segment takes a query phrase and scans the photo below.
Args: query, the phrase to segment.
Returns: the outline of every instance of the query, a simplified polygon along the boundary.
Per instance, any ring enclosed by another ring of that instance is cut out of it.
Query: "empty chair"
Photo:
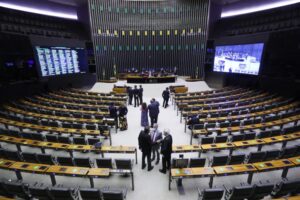
[[[6,190],[9,193],[14,196],[16,196],[23,199],[30,199],[30,194],[29,196],[28,190],[27,190],[25,185],[19,182],[4,182],[3,185]]]
[[[22,155],[23,161],[33,163],[38,163],[38,161],[35,153],[26,152],[22,152]]]
[[[57,135],[46,135],[46,140],[49,142],[53,142],[57,143],[58,141]]]
[[[193,130],[195,130],[204,129],[204,125],[202,124],[194,124],[193,126]]]
[[[214,142],[214,138],[212,137],[202,137],[201,140],[201,144],[212,144]]]
[[[224,122],[220,123],[220,128],[223,128],[231,126],[230,125],[230,123],[228,122]]]
[[[273,160],[277,159],[280,155],[280,150],[273,149],[275,150],[270,150],[266,151],[265,159],[264,160],[266,161]]]
[[[262,199],[266,196],[270,195],[274,187],[274,184],[259,184],[254,186],[254,190],[252,194],[248,199],[252,199],[254,200],[258,199]]]
[[[5,150],[4,153],[5,153],[5,157],[9,160],[20,161],[22,161],[22,158],[19,152],[17,151],[9,150]]]
[[[228,138],[228,136],[224,136],[221,135],[217,136],[215,138],[215,143],[226,143]]]
[[[96,130],[97,128],[97,126],[93,124],[88,124],[84,127],[88,130]]]
[[[93,165],[92,161],[88,158],[74,158],[74,162],[75,166],[83,167],[87,167],[89,168],[93,167]]]
[[[213,158],[211,162],[211,166],[213,167],[214,166],[219,166],[226,165],[228,158],[228,156],[218,155],[214,156],[213,157]]]
[[[256,138],[256,133],[255,132],[251,132],[249,133],[245,133],[244,140],[252,140]]]
[[[229,160],[228,165],[242,164],[244,162],[245,158],[245,154],[235,154],[237,155],[232,155]]]
[[[41,125],[44,126],[49,126],[49,122],[44,120],[41,120]]]
[[[266,138],[270,137],[271,133],[272,132],[268,130],[266,131],[261,131],[258,135],[257,137],[260,138]]]
[[[213,128],[215,128],[215,123],[207,123],[205,126],[206,129]]]
[[[277,136],[281,135],[281,130],[279,129],[275,129],[277,130],[272,130],[271,135],[271,137]]]
[[[198,200],[221,200],[223,196],[224,190],[219,188],[208,189],[204,189],[202,192],[198,187]]]
[[[100,142],[100,139],[98,138],[88,138],[88,144],[90,145],[94,145],[99,142]]]
[[[237,135],[232,135],[231,140],[231,142],[241,141],[244,140],[245,135],[243,134],[235,134]]]
[[[230,126],[240,126],[240,121],[232,121]]]
[[[44,136],[40,133],[31,133],[32,139],[42,141],[44,141]]]
[[[119,169],[132,170],[132,163],[130,159],[115,159],[116,168]]]
[[[70,138],[66,136],[58,136],[57,139],[58,137],[58,142],[62,143],[66,143],[69,144],[70,142]]]
[[[239,200],[250,199],[248,198],[252,195],[253,191],[254,188],[251,186],[241,186],[237,187],[233,187],[232,189],[228,190],[226,190],[225,197],[226,200]]]
[[[59,165],[64,166],[74,166],[73,159],[70,157],[58,156],[57,159],[57,163],[58,161]]]
[[[84,137],[73,137],[73,142],[74,144],[78,144],[85,145],[86,143],[86,141]]]
[[[29,192],[32,197],[36,199],[43,200],[50,200],[52,199],[50,195],[49,196],[49,192],[48,187],[42,186],[31,186],[27,189],[29,189]]]
[[[65,128],[73,128],[73,125],[70,123],[62,123],[62,127]]]
[[[205,163],[206,159],[204,158],[191,158],[190,160],[189,167],[193,168],[194,167],[204,167],[205,165]]]
[[[83,199],[81,200],[100,200],[101,198],[101,193],[99,189],[91,188],[80,188],[79,190],[81,198]]]
[[[51,121],[50,123],[49,121],[49,126],[56,127],[58,127],[59,126],[57,121]]]
[[[248,157],[247,163],[251,163],[260,162],[264,160],[266,153],[267,152],[250,152],[250,153]]]
[[[108,168],[112,169],[113,168],[112,163],[112,159],[110,158],[99,158],[101,159],[96,159],[97,167],[100,168]]]
[[[46,154],[36,154],[36,155],[38,162],[42,164],[55,165],[54,159],[53,159],[52,155]]]
[[[77,190],[66,188],[54,187],[49,189],[49,192],[53,198],[53,199],[58,200],[74,200],[78,199],[78,195],[76,191]]]
[[[249,119],[251,120],[245,120],[243,121],[243,125],[251,125],[253,121],[254,120]]]
[[[293,180],[289,181],[283,181],[278,184],[276,184],[271,194],[271,196],[276,198],[279,197],[284,196],[289,194],[293,194],[297,192],[299,189],[300,185],[300,181],[298,180]]]
[[[73,124],[73,128],[78,129],[82,129],[82,124]]]
[[[297,146],[292,146],[294,147],[285,147],[282,151],[280,157],[281,158],[288,158],[292,157],[296,154],[297,148]]]
[[[27,139],[34,139],[32,137],[32,133],[28,133],[25,132],[21,133],[22,138]],[[12,136],[11,134],[10,136]]]
[[[103,200],[122,200],[126,199],[127,191],[126,189],[120,190],[122,189],[111,189],[107,190],[102,190],[102,196]]]

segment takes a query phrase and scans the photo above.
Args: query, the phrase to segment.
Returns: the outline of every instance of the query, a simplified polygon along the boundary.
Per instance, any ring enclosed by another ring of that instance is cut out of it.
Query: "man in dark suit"
[[[143,102],[143,89],[141,84],[139,90],[139,95],[138,93],[140,104],[144,103]]]
[[[139,106],[139,97],[138,99],[139,95],[139,90],[135,84],[133,91],[134,99],[134,107]]]
[[[156,156],[157,156],[157,160],[155,164],[157,165],[159,163],[160,159],[160,155],[159,151],[160,147],[160,143],[162,139],[162,135],[161,131],[158,130],[158,124],[155,123],[153,126],[153,130],[151,132],[152,149],[152,159],[150,160],[154,161]]]
[[[167,108],[168,104],[168,103],[170,96],[169,88],[167,86],[166,90],[163,91],[162,96],[164,101],[163,102],[163,107],[166,108]]]
[[[109,107],[109,110],[110,118],[113,118],[115,120],[116,128],[118,128],[118,111],[114,104],[115,103],[111,103]]]
[[[151,138],[149,134],[150,133],[150,129],[149,126],[146,126],[144,130],[140,132],[138,139],[139,144],[139,148],[142,152],[142,168],[143,170],[146,166],[145,162],[145,158],[147,158],[148,171],[150,171],[154,168],[153,167],[151,164],[151,149],[152,145]]]
[[[129,105],[132,105],[133,93],[133,89],[130,87],[128,87],[128,90],[127,90],[129,98]]]
[[[169,170],[171,166],[171,162],[172,146],[172,136],[170,134],[170,130],[166,129],[165,131],[164,129],[164,140],[163,138],[161,146],[162,162],[162,169],[159,170],[160,172],[165,174],[167,170]]]
[[[148,104],[149,115],[151,123],[151,127],[153,127],[153,124],[156,123],[157,123],[159,111],[159,102],[158,102],[153,98],[150,102],[149,106]]]

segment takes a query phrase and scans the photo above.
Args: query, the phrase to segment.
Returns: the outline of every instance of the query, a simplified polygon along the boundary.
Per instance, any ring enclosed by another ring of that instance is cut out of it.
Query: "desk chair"
[[[48,187],[44,186],[31,186],[27,189],[29,189],[29,192],[32,197],[36,199],[43,200],[52,200],[51,196],[50,196]]]
[[[237,187],[233,187],[233,188],[229,190],[225,188],[226,192],[225,195],[225,199],[228,200],[240,200],[249,199],[249,198],[253,193],[254,187],[252,186],[239,186]]]
[[[285,147],[282,151],[280,155],[280,158],[288,158],[292,157],[296,154],[297,148],[297,146],[294,146],[290,147]]]
[[[58,156],[57,159],[58,164],[62,166],[74,166],[73,159],[70,157]]]
[[[111,169],[113,168],[112,163],[112,159],[110,158],[98,158],[100,159],[96,159],[97,167],[100,168],[107,168]]]
[[[44,141],[44,137],[43,134],[39,133],[31,133],[31,136],[33,140],[35,140]]]
[[[19,182],[4,182],[3,185],[6,190],[11,196],[16,196],[22,199],[30,199],[30,195],[28,191],[28,186]]]
[[[27,162],[34,163],[38,163],[37,156],[36,158],[36,153],[24,152],[22,152],[22,159],[23,157],[22,161]]]
[[[57,187],[53,187],[49,189],[49,191],[50,195],[54,198],[52,199],[59,200],[75,200],[79,199],[78,192],[76,189],[68,188],[61,188]]]
[[[84,137],[73,137],[73,143],[75,144],[86,145],[86,141]]]
[[[266,196],[270,195],[274,187],[274,184],[259,184],[254,186],[254,190],[252,194],[249,198],[250,199],[257,200],[262,199]]]
[[[251,133],[247,133],[243,134],[246,136],[244,136],[244,140],[252,140],[256,138],[256,133],[254,132],[249,132]]]
[[[274,150],[270,150],[266,151],[266,155],[265,156],[264,161],[274,160],[278,158],[279,158],[281,151],[276,149],[272,149]]]
[[[82,124],[80,124],[76,123],[76,125],[74,122],[73,127],[73,128],[78,129],[82,129]]]
[[[201,144],[212,144],[214,141],[214,137],[202,137],[201,140]]]
[[[212,157],[214,158],[211,160],[210,161],[211,167],[217,166],[221,166],[226,165],[228,158],[228,156],[221,155],[217,155]]]
[[[20,152],[11,150],[5,150],[4,153],[5,153],[5,157],[9,160],[20,161],[22,161],[22,158]]]
[[[46,135],[46,139],[48,142],[52,142],[57,143],[58,142],[58,138],[57,135],[52,135],[48,134]]]
[[[199,187],[198,190],[198,200],[221,200],[223,196],[224,190],[222,189],[217,188],[209,189],[204,189],[202,192]]]
[[[73,125],[70,123],[62,123],[62,127],[65,128],[73,128]]]
[[[273,190],[271,194],[272,197],[276,198],[290,194],[298,193],[297,192],[300,187],[300,181],[299,179],[297,180],[288,181],[288,180],[280,182],[280,183],[275,185]]]
[[[258,134],[257,138],[261,138],[259,139],[263,138],[267,138],[271,136],[271,131],[269,130],[265,130],[267,131],[262,131]]]
[[[241,164],[244,162],[245,158],[245,154],[237,154],[235,155],[231,155],[228,161],[228,165],[232,165]]]
[[[80,195],[82,199],[83,200],[100,200],[102,199],[102,195],[100,190],[99,189],[91,188],[80,188],[79,191]]]
[[[190,158],[189,166],[190,168],[197,167],[204,167],[205,165],[206,159],[204,158]]]
[[[215,143],[223,143],[227,142],[228,138],[228,136],[225,136],[219,135],[215,137]]]
[[[74,158],[74,164],[75,166],[84,167],[92,168],[94,165],[92,161],[88,158]]]
[[[129,159],[115,159],[116,168],[119,169],[132,170],[132,161]]]
[[[34,139],[32,137],[32,133],[28,133],[25,132],[21,133],[21,137],[25,139]],[[8,134],[11,136],[13,135]]]
[[[247,163],[251,163],[260,162],[264,160],[266,153],[267,152],[250,152],[250,153],[247,159]]]
[[[125,200],[126,198],[127,193],[127,189],[110,189],[106,190],[102,190],[102,196],[103,200]]]
[[[58,142],[61,143],[65,143],[70,144],[70,138],[66,136],[58,136],[57,139],[58,137]]]
[[[88,143],[89,145],[93,145],[99,142],[101,142],[101,139],[99,138],[88,138]]]
[[[86,127],[87,130],[96,130],[97,129],[96,125],[92,124],[87,124]]]
[[[39,163],[44,164],[52,165],[56,165],[56,164],[52,156],[53,155],[47,154],[36,154],[37,159]]]
[[[9,135],[13,137],[20,137],[20,132],[18,131],[13,130],[9,130]]]
[[[240,141],[244,140],[245,135],[243,134],[235,134],[237,135],[232,135],[231,140],[231,142]]]

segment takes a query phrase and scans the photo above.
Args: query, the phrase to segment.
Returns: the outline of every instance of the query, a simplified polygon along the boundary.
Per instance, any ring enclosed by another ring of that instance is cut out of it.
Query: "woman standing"
[[[145,127],[148,126],[149,126],[148,113],[148,108],[146,103],[144,103],[146,102],[142,103],[141,110],[141,126]]]

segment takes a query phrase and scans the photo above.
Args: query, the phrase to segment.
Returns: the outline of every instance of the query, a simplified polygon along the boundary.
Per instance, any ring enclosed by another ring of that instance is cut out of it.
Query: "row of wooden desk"
[[[201,152],[205,151],[203,152],[214,150],[229,150],[229,155],[231,155],[234,150],[241,148],[257,146],[257,150],[261,152],[263,145],[269,145],[277,143],[282,143],[282,147],[285,147],[288,141],[292,141],[295,140],[300,139],[300,132],[297,132],[289,134],[283,135],[260,139],[248,140],[232,142],[222,143],[209,144],[197,145],[179,145],[173,146],[173,153],[195,152],[198,152],[200,158]]]
[[[188,96],[204,96],[204,95],[208,97],[213,96],[219,96],[227,94],[231,94],[231,92],[243,90],[246,90],[242,88],[227,87],[219,90],[211,90],[195,92],[180,93],[176,93],[175,92],[174,97],[177,98]]]
[[[237,131],[244,132],[245,130],[262,129],[275,126],[282,126],[285,124],[293,122],[296,124],[299,119],[300,121],[300,115],[296,115],[294,116],[293,116],[277,120],[255,124],[240,126],[236,126],[221,128],[218,127],[216,128],[200,129],[192,130],[192,132],[190,140],[190,144],[192,144],[192,139],[194,135],[207,135],[212,132],[224,133],[239,132]]]
[[[104,153],[117,153],[134,154],[135,156],[135,161],[137,165],[137,151],[136,147],[130,146],[103,146],[100,148],[96,148],[92,145],[80,145],[74,144],[58,143],[43,141],[34,140],[21,138],[14,137],[2,135],[0,135],[0,142],[10,143],[11,144],[15,144],[18,150],[18,151],[22,152],[21,146],[28,146],[38,148],[40,148],[42,153],[45,153],[45,149],[50,149],[61,150],[66,151],[70,153],[71,157],[73,156],[73,151],[87,152],[91,152],[100,153],[104,158]]]
[[[23,178],[21,172],[49,175],[53,186],[57,184],[56,176],[67,176],[78,177],[89,178],[91,187],[94,188],[94,178],[107,178],[113,174],[127,174],[131,176],[131,182],[132,190],[134,190],[134,175],[132,170],[113,169],[105,168],[90,168],[82,167],[64,166],[50,165],[33,163],[23,162],[17,162],[9,160],[4,159],[0,159],[0,169],[10,170],[14,171],[18,180],[22,180]]]
[[[284,179],[287,175],[289,168],[296,167],[300,167],[300,156],[291,158],[288,159],[284,159],[269,161],[254,163],[250,164],[230,165],[214,167],[189,168],[177,169],[171,169],[169,175],[169,190],[171,190],[171,183],[173,179],[193,178],[210,177],[209,184],[210,189],[213,185],[213,177],[223,176],[243,174],[248,174],[247,183],[250,184],[252,183],[253,174],[256,173],[269,171],[274,170],[283,170],[282,175],[281,175]]]
[[[110,130],[102,132],[101,135],[99,130],[75,129],[73,128],[66,128],[54,127],[37,125],[28,123],[20,122],[4,118],[0,118],[0,123],[4,124],[6,127],[11,126],[20,127],[18,128],[23,129],[27,128],[32,130],[43,131],[54,132],[68,134],[72,135],[74,134],[83,135],[87,135],[98,136],[102,135],[109,138],[110,142],[110,146],[112,143]]]
[[[119,97],[123,97],[127,96],[126,94],[122,94],[108,93],[103,93],[88,91],[74,88],[70,88],[72,89],[67,90],[73,92],[77,94],[83,94],[89,96],[89,95],[92,96],[111,96],[111,95]]]
[[[240,120],[246,118],[256,117],[260,116],[264,116],[273,113],[279,113],[277,112],[288,110],[296,107],[299,106],[299,102],[293,102],[293,103],[286,105],[274,108],[273,109],[256,112],[249,113],[240,115],[236,115],[223,117],[202,118],[199,119],[199,123],[203,123],[208,122],[206,123],[215,122],[231,121]],[[187,120],[185,120],[185,131],[186,133]]]
[[[59,94],[68,95],[76,97],[80,97],[84,99],[89,99],[106,100],[114,100],[119,101],[117,100],[123,101],[127,101],[127,97],[125,96],[111,96],[113,95],[108,96],[104,96],[92,95],[80,94],[75,92],[63,90],[59,90],[61,91],[56,91],[51,93]]]

